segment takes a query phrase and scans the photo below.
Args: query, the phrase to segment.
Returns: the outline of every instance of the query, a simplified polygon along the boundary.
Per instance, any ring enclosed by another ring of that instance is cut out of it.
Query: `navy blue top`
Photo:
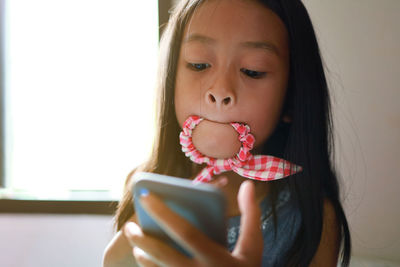
[[[275,240],[273,220],[271,212],[271,202],[269,194],[260,204],[262,213],[261,224],[263,235],[264,245],[262,263],[262,267],[278,266],[282,266],[285,255],[292,245],[294,241],[301,224],[301,213],[291,200],[290,192],[286,186],[279,194],[276,202],[277,224],[277,235]],[[230,217],[228,220],[227,238],[228,248],[231,252],[234,248],[238,238],[240,229],[240,215],[238,216]]]

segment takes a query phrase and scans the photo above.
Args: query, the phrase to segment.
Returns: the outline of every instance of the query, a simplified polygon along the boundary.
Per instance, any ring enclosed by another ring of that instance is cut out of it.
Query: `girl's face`
[[[235,122],[241,122],[249,125],[256,140],[255,146],[261,145],[272,134],[280,117],[286,91],[289,71],[288,35],[285,26],[278,16],[269,9],[254,0],[209,0],[200,6],[195,12],[185,29],[177,69],[177,75],[175,91],[175,109],[178,121],[181,126],[189,115],[198,115],[212,121],[224,123]]]

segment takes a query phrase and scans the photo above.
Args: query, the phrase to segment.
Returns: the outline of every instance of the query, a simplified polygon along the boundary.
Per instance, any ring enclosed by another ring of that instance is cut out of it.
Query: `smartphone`
[[[169,208],[187,220],[210,238],[221,245],[226,246],[226,199],[222,192],[214,186],[207,184],[193,184],[191,180],[151,173],[143,172],[134,174],[133,195],[134,208],[138,218],[139,224],[144,232],[154,236],[170,244],[183,253],[188,256],[193,256],[171,239],[142,207],[139,200],[141,193],[148,191],[160,197]]]

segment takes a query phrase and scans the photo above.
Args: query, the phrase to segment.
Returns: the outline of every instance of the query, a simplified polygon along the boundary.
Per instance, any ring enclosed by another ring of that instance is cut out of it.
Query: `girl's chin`
[[[230,124],[214,122],[205,119],[197,125],[194,129],[192,135],[192,141],[197,150],[206,156],[221,159],[230,158],[236,155],[239,151],[241,144],[238,138],[238,134],[234,128]]]

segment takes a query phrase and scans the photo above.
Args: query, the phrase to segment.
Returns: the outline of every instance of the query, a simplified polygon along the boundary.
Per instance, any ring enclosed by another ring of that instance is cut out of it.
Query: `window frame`
[[[5,6],[5,0],[0,0],[0,160],[0,188],[4,188],[5,182],[4,161],[5,155],[4,134],[4,83],[5,85],[4,78],[4,30]]]
[[[94,200],[32,200],[26,199],[0,198],[0,214],[5,213],[43,214],[78,214],[113,215],[118,205],[118,201],[108,200],[110,201]],[[0,115],[0,184],[0,188],[5,188],[4,155],[5,157],[4,130],[4,48],[3,44],[4,34],[4,29],[5,1],[7,0],[0,0]],[[168,20],[169,16],[169,11],[175,1],[173,0],[158,0],[159,34],[160,37],[164,26]]]

